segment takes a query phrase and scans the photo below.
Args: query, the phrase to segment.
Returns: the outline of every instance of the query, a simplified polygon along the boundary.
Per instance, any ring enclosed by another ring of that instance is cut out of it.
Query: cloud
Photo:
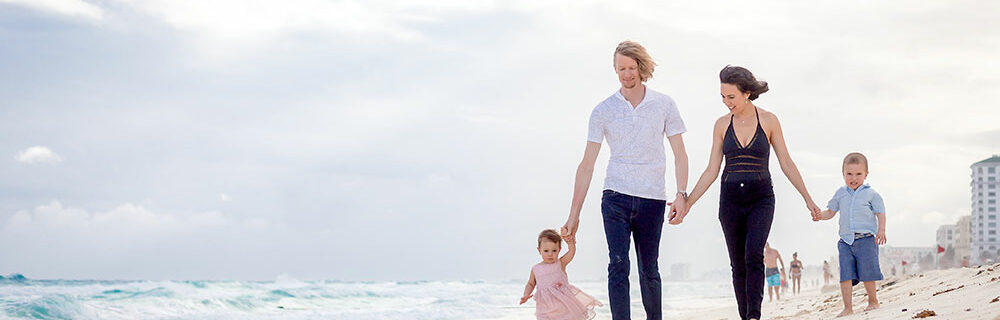
[[[50,149],[43,146],[33,146],[22,151],[15,157],[19,162],[31,164],[36,163],[57,163],[61,162],[61,157]]]
[[[951,220],[947,219],[950,217],[942,213],[937,211],[933,211],[928,213],[923,214],[921,219],[924,224],[933,225],[937,225],[946,224]]]
[[[334,1],[312,0],[277,1],[251,1],[225,0],[203,1],[153,0],[119,0],[124,4],[160,19],[170,26],[180,30],[190,31],[216,38],[241,41],[256,41],[291,32],[336,32],[386,35],[399,40],[418,40],[423,36],[408,25],[414,23],[436,22],[436,15],[457,11],[483,10],[492,7],[491,1],[452,2],[416,1]]]
[[[337,33],[387,36],[392,39],[407,41],[419,40],[424,36],[414,28],[414,23],[438,23],[441,16],[461,12],[479,12],[494,9],[498,6],[493,0],[464,1],[356,1],[295,0],[281,1],[202,0],[115,0],[100,2],[103,7],[80,0],[0,0],[0,3],[7,3],[58,14],[83,17],[94,20],[101,20],[123,9],[148,15],[175,29],[217,40],[225,40],[239,42],[256,42],[269,39],[286,33],[303,32]]]
[[[91,213],[84,209],[65,207],[58,201],[53,201],[47,204],[38,206],[31,211],[19,211],[9,218],[0,230],[0,234],[14,235],[19,234],[34,234],[54,232],[69,236],[75,235],[113,239],[120,238],[126,235],[136,235],[151,236],[161,234],[170,234],[175,232],[226,225],[229,221],[218,212],[208,212],[179,217],[169,214],[155,213],[145,207],[129,203],[122,204],[109,211]]]
[[[316,276],[355,280],[506,277],[510,264],[538,258],[507,238],[532,239],[540,228],[562,225],[590,109],[617,87],[607,54],[622,38],[642,41],[661,64],[650,86],[674,96],[688,125],[689,188],[709,160],[712,122],[724,112],[718,100],[717,68],[728,63],[746,65],[774,85],[760,103],[780,116],[789,148],[813,196],[822,207],[842,181],[839,168],[845,152],[863,151],[872,159],[871,181],[890,205],[889,228],[894,245],[929,245],[938,223],[955,223],[955,207],[968,207],[968,165],[996,153],[996,109],[969,96],[986,96],[998,73],[984,56],[995,56],[995,47],[966,45],[955,34],[995,35],[994,21],[976,23],[977,15],[948,15],[920,20],[919,6],[895,10],[876,5],[760,6],[746,9],[746,19],[718,16],[712,4],[656,5],[530,2],[542,7],[526,10],[517,2],[404,3],[391,0],[321,2],[293,0],[279,6],[262,2],[108,0],[91,2],[107,11],[100,27],[18,34],[15,29],[4,38],[13,50],[0,50],[17,77],[8,77],[6,99],[20,116],[3,118],[2,132],[10,141],[44,141],[70,159],[55,170],[25,171],[21,162],[7,161],[0,171],[15,174],[4,187],[16,194],[0,213],[0,233],[5,221],[48,236],[23,233],[0,239],[0,247],[27,247],[0,257],[0,268],[70,277],[80,268],[59,257],[82,246],[137,249],[81,259],[98,270],[83,274],[101,278],[128,276],[134,269],[147,276],[211,277],[236,262],[248,262],[239,276],[268,276],[298,268]],[[773,238],[782,247],[814,258],[837,253],[825,240],[836,237],[836,223],[803,224],[801,213],[801,197],[771,160],[778,202]],[[716,215],[717,182],[681,229],[664,229],[664,243],[683,242],[692,234],[713,234],[713,241],[673,251],[662,264],[689,261],[696,269],[728,266]],[[599,266],[606,262],[600,218],[600,193],[608,151],[601,152],[584,212],[583,234],[579,266]],[[472,268],[451,270],[454,246],[471,253]],[[54,195],[80,209],[48,205],[6,217],[47,201]],[[163,212],[207,211],[220,206],[232,215],[205,212],[200,218]],[[604,277],[601,267],[581,268],[578,278]],[[141,263],[177,258],[162,270]],[[745,37],[731,37],[733,30],[750,25],[754,31]],[[144,199],[142,205],[107,206],[123,199]],[[151,238],[116,235],[131,230],[149,231]],[[121,261],[120,270],[98,269],[108,261]],[[176,268],[191,260],[213,268]],[[276,229],[264,218],[288,223],[288,229]],[[201,45],[225,55],[203,57]],[[261,47],[243,51],[241,39]],[[37,265],[4,266],[28,259]],[[368,241],[372,230],[388,235]],[[341,256],[363,257],[345,265]],[[9,154],[31,145],[8,146]],[[539,73],[552,80],[539,87]],[[366,239],[366,246],[351,245],[354,239]],[[481,238],[473,246],[460,238]]]
[[[32,8],[38,10],[64,15],[82,17],[95,20],[101,20],[104,14],[101,9],[89,3],[78,0],[0,0],[0,3],[8,3]]]
[[[106,211],[90,211],[82,208],[65,206],[60,201],[52,201],[29,210],[19,211],[0,221],[0,269],[21,271],[33,277],[45,278],[50,277],[89,279],[141,279],[162,278],[185,279],[223,278],[235,276],[233,268],[262,258],[262,249],[276,255],[275,247],[291,247],[285,242],[275,242],[275,239],[295,239],[280,225],[266,219],[251,217],[235,219],[216,211],[208,211],[189,213],[162,213],[138,204],[124,203]],[[257,270],[236,276],[242,278],[256,278],[263,275],[272,276],[276,273]],[[226,259],[212,259],[221,252],[228,254]],[[274,264],[279,265],[281,260],[276,258]],[[192,265],[192,259],[201,261]]]

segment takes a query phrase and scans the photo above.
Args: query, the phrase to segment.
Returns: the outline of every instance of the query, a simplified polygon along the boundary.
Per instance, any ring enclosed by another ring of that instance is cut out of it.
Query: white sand
[[[911,319],[922,310],[933,310],[937,315],[926,319],[971,319],[1000,320],[1000,302],[990,302],[996,298],[1000,298],[1000,264],[989,266],[931,271],[914,275],[890,277],[882,281],[877,281],[878,289],[877,294],[881,307],[875,310],[866,312],[867,296],[861,283],[854,287],[853,302],[854,314],[837,319],[851,320],[858,319]],[[830,319],[836,317],[843,309],[839,284],[825,287],[823,293],[816,289],[804,290],[798,295],[782,295],[783,300],[769,303],[765,291],[762,309],[764,319]],[[740,319],[735,308],[735,298],[732,306],[715,308],[679,317],[679,319]]]

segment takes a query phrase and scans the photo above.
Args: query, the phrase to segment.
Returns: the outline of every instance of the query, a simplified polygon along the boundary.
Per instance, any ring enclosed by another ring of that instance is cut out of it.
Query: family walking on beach
[[[786,147],[781,126],[776,115],[755,105],[753,101],[768,90],[768,84],[755,78],[745,67],[727,66],[720,71],[722,101],[729,112],[715,120],[710,160],[706,168],[688,195],[688,159],[682,136],[687,131],[674,100],[669,96],[647,87],[644,83],[653,76],[655,63],[642,45],[625,40],[614,50],[613,65],[621,87],[594,108],[590,116],[587,142],[582,161],[577,168],[569,217],[558,233],[547,229],[538,236],[538,251],[543,260],[532,268],[521,302],[535,298],[537,319],[590,319],[600,302],[568,283],[565,268],[576,252],[575,241],[582,210],[602,143],[607,140],[611,155],[602,193],[601,210],[609,254],[608,275],[608,301],[613,319],[630,319],[629,248],[633,240],[636,252],[641,299],[647,319],[662,319],[661,279],[658,266],[659,247],[663,223],[680,224],[722,171],[718,216],[728,249],[732,272],[732,283],[741,319],[760,319],[765,276],[764,250],[774,215],[775,199],[768,163],[772,148],[782,171],[799,193],[813,221],[830,219],[840,210],[840,256],[842,289],[846,315],[852,311],[850,298],[853,281],[864,281],[869,297],[869,309],[878,306],[874,290],[874,281],[883,279],[878,267],[876,243],[885,243],[885,210],[881,199],[875,191],[863,183],[867,173],[867,159],[856,153],[847,156],[842,167],[846,185],[837,192],[824,212],[814,203]],[[676,184],[671,201],[665,186],[666,164],[664,136],[669,143],[673,155]],[[558,258],[563,240],[567,243],[568,253]]]

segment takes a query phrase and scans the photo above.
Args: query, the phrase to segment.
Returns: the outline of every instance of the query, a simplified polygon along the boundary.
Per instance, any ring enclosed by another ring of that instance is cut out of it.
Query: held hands
[[[579,218],[575,219],[571,217],[567,221],[564,226],[560,230],[560,236],[564,239],[574,239],[577,230],[579,226]]]
[[[673,202],[669,202],[666,204],[670,206],[668,217],[668,223],[673,225],[677,225],[683,222],[684,217],[686,216],[689,210],[687,203],[686,204],[687,199],[682,195],[678,194]]]
[[[575,235],[570,235],[566,236],[563,236],[563,240],[567,243],[565,244],[572,246],[576,244]]]
[[[808,202],[807,200],[807,207],[810,212],[813,221],[818,221],[822,219],[821,214],[821,210],[813,201],[809,200]]]
[[[524,303],[534,295],[530,294],[526,296],[522,296],[520,299],[520,303],[518,304],[522,304]]]

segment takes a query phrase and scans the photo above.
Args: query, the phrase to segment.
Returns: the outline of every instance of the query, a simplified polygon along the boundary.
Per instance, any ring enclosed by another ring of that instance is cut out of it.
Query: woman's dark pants
[[[775,200],[770,179],[739,182],[722,182],[719,210],[719,217],[725,238],[731,262],[733,285],[741,319],[760,319],[764,284],[763,248],[768,237],[773,217]]]

